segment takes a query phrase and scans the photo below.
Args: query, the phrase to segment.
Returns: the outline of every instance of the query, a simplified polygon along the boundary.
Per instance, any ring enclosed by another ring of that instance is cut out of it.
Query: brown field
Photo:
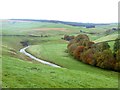
[[[52,30],[55,31],[63,31],[67,32],[68,30],[65,28],[34,28],[36,29],[31,29],[33,30],[46,31]]]

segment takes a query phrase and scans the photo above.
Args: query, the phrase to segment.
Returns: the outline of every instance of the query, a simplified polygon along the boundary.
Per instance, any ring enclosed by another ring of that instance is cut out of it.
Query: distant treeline
[[[90,40],[88,36],[84,34],[81,34],[77,36],[70,40],[70,42],[67,47],[68,48],[68,52],[78,60],[83,62],[87,64],[88,64],[102,68],[111,70],[120,71],[120,38],[118,38],[115,40],[111,40],[103,42],[95,43],[91,41]],[[110,45],[107,43],[110,42],[113,41],[115,42],[113,48],[114,49],[113,52],[110,48]]]
[[[88,28],[93,28],[97,25],[110,25],[108,24],[99,24],[91,23],[87,23],[73,22],[64,21],[54,20],[42,20],[28,19],[9,19],[12,20],[16,20],[25,21],[29,21],[42,22],[55,23],[59,23],[73,26],[82,26]]]
[[[119,31],[120,31],[120,28],[111,28],[113,29],[109,29],[104,32],[104,34],[108,35],[116,31]],[[119,33],[120,32],[118,32],[118,33]]]
[[[80,31],[81,33],[90,34],[100,34],[98,35],[103,34],[108,35],[115,32],[115,31],[119,31],[120,29],[120,28],[112,28],[110,29],[109,29],[101,33],[102,32],[94,32],[96,31],[92,32],[88,32],[81,30]]]

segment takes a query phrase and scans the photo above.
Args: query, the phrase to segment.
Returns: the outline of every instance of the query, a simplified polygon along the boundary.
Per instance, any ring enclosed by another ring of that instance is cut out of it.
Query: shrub
[[[80,59],[80,53],[82,53],[84,49],[84,46],[76,46],[78,47],[74,50],[73,54],[75,58]]]
[[[73,44],[72,44],[68,47],[68,51],[72,56],[75,49],[76,49],[78,45],[75,43]]]
[[[89,42],[88,43],[87,47],[90,48],[92,48],[93,44],[95,44],[95,43],[91,41]]]
[[[62,39],[69,41],[75,38],[73,37],[75,36],[64,35],[64,38]]]
[[[114,44],[114,52],[117,52],[118,49],[120,49],[120,40],[116,39],[115,43]]]
[[[88,36],[83,34],[84,35],[79,35],[75,37],[75,38],[71,40],[67,47],[68,48],[68,52],[72,55],[77,59],[87,64],[88,64],[100,67],[102,68],[115,70],[120,71],[120,47],[119,49],[120,44],[117,39],[114,45],[114,49],[115,53],[113,54],[111,50],[109,49],[110,47],[108,43],[106,42],[99,43],[95,44],[95,43],[89,40]]]
[[[75,44],[73,43],[74,39],[72,40],[71,40],[67,46],[68,49],[70,45]]]
[[[97,58],[96,56],[97,60],[97,65],[95,66],[98,66],[102,68],[111,69],[113,69],[115,64],[115,60],[113,56],[112,51],[110,49],[106,49],[108,50],[104,50]]]
[[[89,42],[89,39],[87,35],[83,34],[82,36],[82,34],[75,37],[73,36],[69,37],[72,38],[72,39],[68,45],[67,48],[71,45],[71,44],[76,43],[80,46],[87,46]],[[70,36],[66,36],[63,38],[68,37]]]
[[[83,62],[91,65],[95,65],[96,63],[95,57],[94,54],[94,50],[93,49],[89,49],[85,51],[81,54],[81,58]]]
[[[119,62],[120,62],[120,48],[116,53],[116,61]]]
[[[75,43],[79,42],[80,41],[89,41],[89,37],[88,36],[84,34],[81,34],[75,37]]]
[[[109,44],[107,42],[103,42],[98,44],[97,43],[94,47],[96,48],[96,51],[104,52],[103,51],[110,48]]]
[[[116,62],[114,69],[117,71],[120,71],[120,62]]]

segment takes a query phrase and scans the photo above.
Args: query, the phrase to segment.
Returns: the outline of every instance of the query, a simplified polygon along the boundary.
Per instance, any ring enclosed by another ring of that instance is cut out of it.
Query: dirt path
[[[27,47],[23,47],[25,48],[20,49],[20,52],[24,54],[32,59],[33,59],[44,64],[54,67],[58,68],[62,68],[61,67],[55,64],[45,61],[35,57],[36,56],[31,55],[30,53],[26,52],[26,49],[30,47],[28,45]]]

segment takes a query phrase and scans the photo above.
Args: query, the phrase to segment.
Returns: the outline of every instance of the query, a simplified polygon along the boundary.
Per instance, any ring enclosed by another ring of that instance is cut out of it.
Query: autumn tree
[[[100,57],[97,57],[97,66],[102,67],[100,68],[113,69],[115,64],[115,60],[113,56],[112,51],[109,49],[105,50],[98,56]]]
[[[85,34],[81,34],[77,36],[74,38],[74,39],[73,43],[77,43],[81,41],[89,41],[89,37]]]
[[[118,49],[116,53],[116,61],[119,62],[120,62],[120,49]]]
[[[108,43],[107,42],[95,43],[91,41],[90,40],[88,36],[84,34],[80,34],[70,41],[67,47],[68,48],[68,52],[72,55],[77,59],[87,64],[93,65],[96,66],[103,68],[112,70],[116,70],[119,71],[120,69],[120,65],[119,67],[120,61],[120,47],[119,49],[120,44],[118,40],[117,39],[114,45],[115,57],[114,55],[110,49],[110,47]]]
[[[120,40],[117,38],[114,44],[114,52],[117,52],[118,49],[120,49]]]
[[[75,49],[76,49],[78,45],[75,43],[73,44],[72,44],[68,47],[68,51],[72,56]]]
[[[64,35],[64,38],[62,39],[69,41],[75,38],[73,37],[75,36]]]
[[[93,48],[92,47],[95,43],[91,41],[89,42],[88,43],[87,47],[89,48]]]
[[[116,62],[114,69],[115,69],[115,70],[120,72],[120,62]]]
[[[81,54],[81,58],[83,62],[91,65],[95,65],[96,64],[95,55],[94,57],[95,52],[94,54],[94,49],[89,49],[85,51]]]
[[[82,53],[84,49],[84,46],[76,46],[78,47],[74,50],[73,54],[75,58],[80,59],[80,53]]]
[[[110,48],[109,44],[107,42],[104,42],[100,43],[96,44],[95,43],[94,48],[96,48],[96,51],[100,51],[101,52],[105,50]]]

